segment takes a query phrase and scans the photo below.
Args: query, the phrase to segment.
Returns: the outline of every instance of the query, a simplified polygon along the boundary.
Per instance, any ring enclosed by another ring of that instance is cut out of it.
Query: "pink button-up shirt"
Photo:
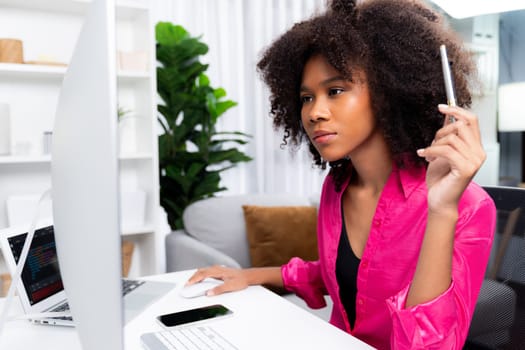
[[[451,285],[446,291],[431,301],[409,308],[405,307],[408,290],[414,274],[427,222],[427,192],[424,168],[398,168],[394,166],[380,197],[358,271],[357,282],[356,311],[355,327],[351,329],[339,295],[339,289],[335,272],[338,244],[342,229],[341,208],[342,191],[336,192],[332,177],[328,175],[323,186],[318,217],[318,238],[319,260],[312,262],[294,258],[281,268],[282,275],[285,287],[303,298],[311,308],[325,307],[324,294],[330,294],[334,304],[330,322],[378,349],[461,349],[464,343],[486,268],[495,229],[496,211],[493,201],[483,189],[472,182],[465,190],[459,202],[459,216],[456,228],[453,257]]]

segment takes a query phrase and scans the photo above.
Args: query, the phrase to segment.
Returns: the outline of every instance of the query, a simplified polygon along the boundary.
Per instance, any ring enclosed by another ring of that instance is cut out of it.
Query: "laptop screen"
[[[25,290],[31,305],[51,296],[63,290],[63,284],[61,279],[57,256],[56,247],[54,236],[53,225],[36,230],[34,236],[21,277]],[[15,260],[18,263],[27,234],[25,233],[7,238]]]

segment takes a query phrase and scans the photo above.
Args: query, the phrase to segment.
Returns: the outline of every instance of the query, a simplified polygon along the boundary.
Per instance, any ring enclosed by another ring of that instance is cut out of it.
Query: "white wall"
[[[288,149],[280,149],[282,134],[274,132],[269,114],[269,103],[268,94],[256,71],[256,66],[262,50],[294,23],[311,15],[324,6],[325,0],[155,0],[154,9],[155,21],[167,21],[184,26],[194,36],[202,35],[202,39],[209,47],[209,52],[201,61],[211,64],[208,71],[212,86],[225,88],[230,99],[239,102],[238,106],[228,111],[219,121],[219,128],[226,131],[240,130],[254,136],[244,150],[255,159],[248,163],[244,163],[223,174],[222,182],[229,190],[222,194],[249,193],[290,193],[310,195],[319,193],[324,174],[312,168],[308,150],[302,149],[291,155]]]

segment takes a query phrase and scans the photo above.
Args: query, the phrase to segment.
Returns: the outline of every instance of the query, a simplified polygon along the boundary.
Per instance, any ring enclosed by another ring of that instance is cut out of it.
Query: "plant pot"
[[[119,126],[119,151],[121,155],[133,154],[137,152],[137,125],[138,121],[136,116],[125,116],[120,119],[118,124]]]
[[[123,229],[135,228],[143,226],[145,223],[146,206],[146,202],[147,196],[145,191],[140,189],[134,190],[121,190],[120,197],[120,210],[121,224]]]

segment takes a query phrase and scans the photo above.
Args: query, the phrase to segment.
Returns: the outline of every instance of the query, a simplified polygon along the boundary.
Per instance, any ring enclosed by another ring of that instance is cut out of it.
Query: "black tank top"
[[[347,235],[344,219],[344,215],[342,215],[342,231],[338,247],[338,251],[336,263],[336,276],[339,286],[340,297],[347,314],[351,327],[354,327],[356,312],[357,277],[358,269],[361,260],[356,256],[351,248]]]

